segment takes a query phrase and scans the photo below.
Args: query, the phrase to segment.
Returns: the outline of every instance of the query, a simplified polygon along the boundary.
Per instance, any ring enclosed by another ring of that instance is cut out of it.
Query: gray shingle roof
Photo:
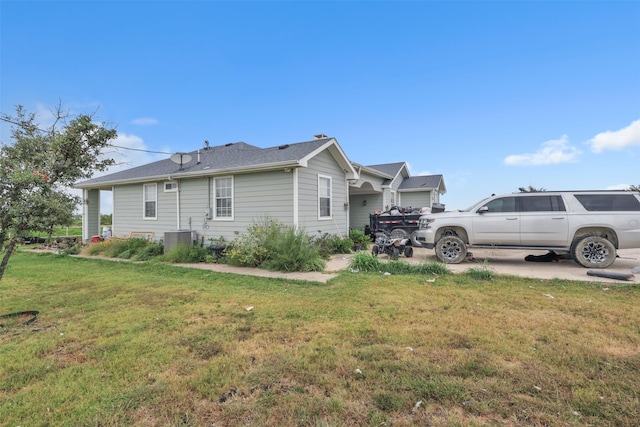
[[[153,178],[170,176],[177,178],[190,175],[224,173],[238,170],[267,168],[271,165],[288,164],[293,164],[309,155],[334,138],[323,138],[315,140],[265,148],[261,148],[241,142],[200,149],[188,153],[191,157],[191,161],[180,166],[168,158],[166,159],[77,183],[76,187],[80,188],[98,186]],[[198,151],[200,160],[198,164]]]
[[[375,165],[371,165],[366,167],[377,170],[387,175],[395,177],[399,172],[405,164],[404,162],[399,162],[395,163],[381,164]]]
[[[401,190],[415,190],[422,189],[426,190],[433,189],[438,189],[442,180],[442,175],[426,175],[424,176],[420,176],[408,177],[403,180],[398,189]]]

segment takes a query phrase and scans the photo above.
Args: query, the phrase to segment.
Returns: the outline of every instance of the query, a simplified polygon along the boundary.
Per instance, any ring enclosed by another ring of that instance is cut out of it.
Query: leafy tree
[[[70,226],[73,221],[73,212],[79,201],[78,197],[68,193],[68,188],[78,180],[90,178],[95,171],[102,171],[115,162],[111,159],[103,158],[102,152],[117,135],[116,131],[101,124],[93,123],[93,115],[79,115],[74,117],[58,108],[54,111],[54,122],[47,129],[39,129],[35,114],[26,112],[22,106],[18,106],[14,116],[0,114],[0,120],[12,124],[11,136],[12,144],[0,146],[0,255],[4,253],[0,262],[0,281],[17,243],[32,232],[51,232],[54,226]]]
[[[101,214],[100,217],[100,224],[103,225],[112,225],[112,214]]]
[[[518,188],[519,192],[523,193],[532,192],[543,192],[547,190],[544,188],[536,188],[530,185],[527,187],[520,187]]]
[[[640,192],[640,185],[630,185],[629,190],[629,191]]]

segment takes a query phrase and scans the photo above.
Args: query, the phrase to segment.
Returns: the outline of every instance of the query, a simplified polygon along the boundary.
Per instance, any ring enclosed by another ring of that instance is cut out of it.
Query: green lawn
[[[507,425],[512,426],[551,425],[637,425],[640,414],[640,287],[627,284],[612,285],[499,277],[484,281],[473,275],[423,276],[343,273],[326,285],[225,274],[153,263],[139,264],[20,252],[13,257],[0,287],[0,314],[38,309],[38,320],[24,327],[0,318],[0,404],[0,425],[12,426],[102,425],[183,426],[314,426]]]

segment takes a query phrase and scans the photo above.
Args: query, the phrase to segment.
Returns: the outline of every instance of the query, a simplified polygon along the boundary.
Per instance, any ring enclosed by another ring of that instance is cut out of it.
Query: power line
[[[109,144],[108,146],[115,148],[123,149],[128,150],[142,152],[157,154],[164,154],[171,155],[175,153],[171,152],[168,152],[156,151],[141,149],[132,148],[120,146]]]

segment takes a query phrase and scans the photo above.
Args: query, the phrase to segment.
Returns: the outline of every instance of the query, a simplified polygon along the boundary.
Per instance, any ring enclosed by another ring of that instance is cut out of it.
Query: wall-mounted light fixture
[[[367,203],[366,199],[362,201],[362,206],[366,206],[367,204]]]

